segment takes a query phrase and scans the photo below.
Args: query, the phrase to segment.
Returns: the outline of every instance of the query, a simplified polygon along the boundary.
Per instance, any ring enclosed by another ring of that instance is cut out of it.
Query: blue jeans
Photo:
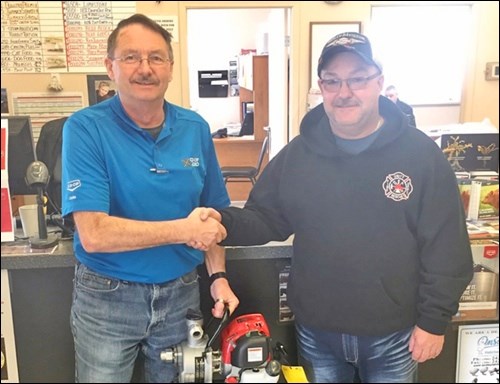
[[[73,299],[71,314],[71,324],[75,346],[76,382],[99,383],[109,383],[130,382],[133,374],[135,361],[140,351],[144,358],[144,381],[149,382],[171,382],[177,378],[177,369],[175,365],[161,360],[160,353],[168,347],[182,342],[187,336],[186,314],[189,308],[199,311],[200,305],[198,275],[196,269],[178,279],[162,284],[151,284],[135,283],[109,278],[96,273],[79,263],[75,268]]]
[[[412,383],[417,381],[417,362],[412,359],[411,354],[408,350],[409,342],[413,327],[384,336],[379,337],[367,336],[355,336],[346,334],[317,330],[296,324],[296,333],[298,346],[299,364],[304,367],[309,382],[320,383],[351,383],[355,382],[374,383]]]

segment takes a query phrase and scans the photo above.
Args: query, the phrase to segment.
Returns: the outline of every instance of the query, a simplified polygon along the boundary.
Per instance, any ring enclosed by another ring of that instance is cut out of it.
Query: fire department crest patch
[[[387,175],[385,180],[382,185],[385,193],[385,196],[395,201],[407,200],[412,192],[413,188],[410,177],[401,172],[397,172],[392,174]]]

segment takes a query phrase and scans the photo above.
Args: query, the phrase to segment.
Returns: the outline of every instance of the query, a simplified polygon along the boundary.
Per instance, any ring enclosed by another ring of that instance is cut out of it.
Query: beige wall
[[[463,99],[460,111],[460,122],[475,121],[481,121],[488,117],[498,130],[499,124],[499,81],[486,81],[484,77],[484,71],[487,62],[498,62],[499,52],[499,1],[489,1],[487,2],[455,2],[473,4],[474,28],[471,32],[473,39],[476,43],[472,52],[468,55],[469,60],[467,73],[463,91]],[[300,35],[292,36],[292,40],[298,37],[300,41],[300,77],[298,93],[300,99],[298,105],[301,110],[306,103],[309,48],[309,21],[362,21],[362,31],[369,34],[370,13],[372,4],[419,3],[417,2],[366,2],[345,2],[335,5],[329,5],[324,2],[300,2],[298,9],[300,13]]]
[[[174,43],[175,67],[174,79],[165,97],[171,102],[189,107],[189,84],[186,64],[187,60],[186,33],[186,9],[191,8],[292,7],[291,53],[290,62],[292,71],[291,76],[290,102],[291,136],[297,135],[298,124],[306,109],[306,99],[309,86],[309,22],[314,21],[362,21],[362,32],[369,33],[369,23],[372,4],[383,4],[388,2],[342,2],[336,5],[330,5],[322,1],[285,1],[281,2],[269,1],[226,2],[180,1],[166,1],[159,4],[153,1],[137,2],[137,11],[151,15],[177,15],[179,22],[179,43]],[[463,92],[463,100],[460,110],[460,122],[480,121],[488,117],[498,129],[499,123],[499,81],[486,81],[484,77],[486,62],[498,62],[499,30],[499,1],[479,2],[464,2],[473,4],[474,27],[471,33],[476,43],[473,50],[469,55],[469,65]],[[14,92],[36,92],[45,91],[50,79],[50,74],[1,74],[2,87],[7,88],[9,96]],[[65,91],[81,91],[87,99],[86,74],[62,73],[61,80]],[[200,33],[210,33],[209,24],[200,28]],[[222,41],[214,41],[214,55],[217,51],[215,46]],[[408,2],[389,2],[403,4]]]
[[[499,62],[499,1],[489,1],[487,2],[474,2],[474,12],[475,30],[471,33],[475,33],[477,45],[475,47],[475,51],[470,53],[470,64],[464,89],[464,100],[461,111],[461,121],[480,121],[487,116],[498,129],[499,127],[499,81],[485,81],[485,74],[486,62]]]

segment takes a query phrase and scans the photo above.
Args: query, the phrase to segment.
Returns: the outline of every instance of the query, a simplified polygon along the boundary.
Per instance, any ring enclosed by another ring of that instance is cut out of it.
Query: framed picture
[[[317,65],[322,50],[325,44],[335,35],[344,32],[361,32],[361,22],[310,22],[310,88],[319,89],[317,82],[318,77],[317,72]]]
[[[107,75],[87,75],[87,81],[88,93],[89,105],[93,105],[102,101],[110,98],[116,94],[116,87],[113,81],[111,81]]]

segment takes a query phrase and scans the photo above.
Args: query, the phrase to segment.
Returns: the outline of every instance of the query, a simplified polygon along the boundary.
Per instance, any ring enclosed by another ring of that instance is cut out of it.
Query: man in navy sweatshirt
[[[409,122],[394,103],[382,95],[384,76],[373,57],[369,41],[365,35],[349,32],[334,36],[323,48],[318,65],[318,83],[324,102],[306,114],[301,123],[300,133],[271,160],[256,183],[244,208],[231,207],[220,210],[220,215],[213,210],[204,212],[222,220],[228,234],[222,245],[253,245],[286,239],[294,233],[292,265],[288,283],[287,298],[295,317],[299,359],[310,382],[353,382],[356,377],[363,382],[416,382],[417,364],[437,357],[442,351],[445,331],[452,317],[457,311],[460,297],[473,276],[473,264],[463,208],[454,173],[439,147],[420,130],[410,128]]]

